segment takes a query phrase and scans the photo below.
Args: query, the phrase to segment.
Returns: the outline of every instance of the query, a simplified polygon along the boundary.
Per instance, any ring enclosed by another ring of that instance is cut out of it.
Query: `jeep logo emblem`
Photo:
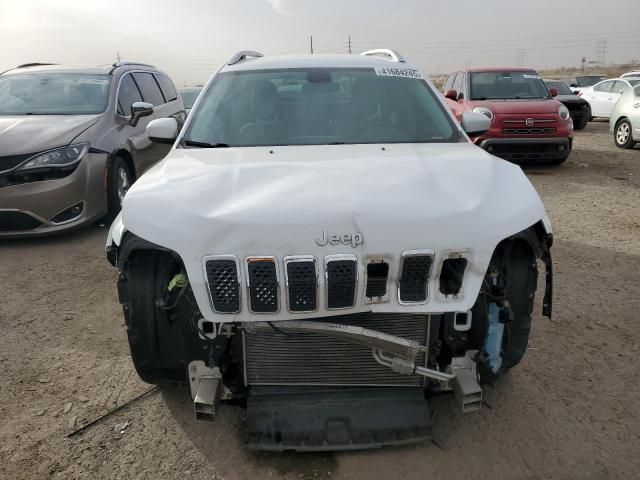
[[[362,234],[358,232],[341,234],[331,233],[325,230],[322,234],[321,238],[316,238],[315,241],[318,246],[325,246],[329,244],[335,246],[340,244],[349,245],[354,248],[362,244],[364,239]]]
[[[525,122],[526,126],[531,127],[534,125],[534,119],[532,118],[527,118]]]

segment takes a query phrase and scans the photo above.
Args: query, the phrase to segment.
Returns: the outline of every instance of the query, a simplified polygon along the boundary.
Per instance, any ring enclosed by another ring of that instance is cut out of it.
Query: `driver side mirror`
[[[552,97],[554,97],[558,96],[559,92],[558,88],[554,87],[551,87],[549,90]]]
[[[458,97],[457,91],[454,89],[449,89],[451,90],[447,90],[444,96],[447,98],[452,100],[457,101]]]
[[[143,117],[152,115],[154,111],[154,108],[152,104],[145,102],[134,102],[131,107],[131,117],[129,121],[130,125],[136,126],[139,120]]]
[[[490,130],[491,126],[491,121],[485,114],[477,112],[466,112],[462,114],[461,121],[461,125],[464,131],[471,137],[478,136]]]

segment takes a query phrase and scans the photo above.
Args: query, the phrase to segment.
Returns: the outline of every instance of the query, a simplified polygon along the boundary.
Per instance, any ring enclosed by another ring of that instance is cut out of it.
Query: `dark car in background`
[[[574,93],[577,93],[581,91],[585,88],[591,87],[596,84],[606,79],[608,77],[601,75],[581,75],[579,76],[569,77],[561,80],[569,86]]]
[[[151,119],[173,117],[181,125],[185,118],[184,108],[172,81],[167,75],[151,66],[137,63],[119,62],[112,65],[86,67],[34,64],[23,65],[0,74],[0,237],[37,236],[76,228],[106,217],[109,221],[118,213],[127,190],[138,177],[168,153],[170,146],[152,142],[146,135],[146,126]]]
[[[563,104],[569,110],[571,118],[572,118],[575,130],[583,130],[591,118],[591,111],[589,103],[587,101],[576,94],[563,82],[559,80],[544,80],[549,89],[554,88],[558,89],[558,94],[555,98]]]

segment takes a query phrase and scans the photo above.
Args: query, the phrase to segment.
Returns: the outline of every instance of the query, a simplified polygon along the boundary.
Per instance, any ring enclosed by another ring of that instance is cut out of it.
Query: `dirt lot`
[[[65,437],[69,432],[150,388],[138,380],[131,364],[115,288],[116,272],[107,264],[102,250],[107,231],[98,226],[58,238],[0,243],[0,477],[4,479],[50,478],[173,478],[276,479],[343,478],[348,479],[479,478],[640,478],[640,337],[638,333],[640,301],[640,152],[616,150],[605,123],[599,122],[578,133],[573,154],[564,166],[531,168],[526,171],[542,195],[555,228],[556,293],[553,322],[541,317],[537,306],[530,348],[522,364],[486,394],[493,408],[462,417],[450,397],[433,401],[435,444],[366,452],[315,455],[254,453],[243,448],[241,409],[225,405],[216,425],[195,423],[187,389],[158,390],[73,438]]]

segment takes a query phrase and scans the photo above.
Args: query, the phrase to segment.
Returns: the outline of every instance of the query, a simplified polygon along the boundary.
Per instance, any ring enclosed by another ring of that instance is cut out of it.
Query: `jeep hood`
[[[128,192],[124,202],[122,220],[114,223],[112,231],[116,245],[125,229],[144,239],[177,252],[183,260],[202,314],[216,321],[239,321],[252,319],[246,309],[238,315],[217,315],[210,309],[202,267],[203,256],[230,253],[241,259],[253,255],[272,255],[281,260],[288,255],[313,255],[320,261],[327,254],[354,253],[362,260],[371,255],[383,255],[396,264],[402,251],[414,249],[433,249],[436,253],[436,263],[449,252],[466,252],[471,258],[471,272],[466,294],[455,303],[435,298],[427,305],[403,306],[402,311],[464,311],[472,306],[493,251],[499,241],[542,220],[548,223],[540,198],[520,168],[490,155],[470,143],[454,144],[422,144],[305,146],[210,149],[177,149],[138,180]],[[325,232],[341,234],[360,232],[364,239],[362,245],[317,245],[315,240]],[[376,305],[360,305],[349,312],[375,309],[393,311],[399,305],[391,303]],[[275,319],[294,318],[282,310]],[[318,316],[336,314],[320,310]]]
[[[26,115],[8,116],[0,115],[0,156],[5,156],[35,153],[53,148],[67,145],[88,128],[97,122],[99,115]]]
[[[473,106],[483,106],[489,108],[496,114],[525,114],[529,115],[536,114],[557,114],[561,103],[554,99],[536,99],[532,100],[520,99],[512,100],[472,101]]]

